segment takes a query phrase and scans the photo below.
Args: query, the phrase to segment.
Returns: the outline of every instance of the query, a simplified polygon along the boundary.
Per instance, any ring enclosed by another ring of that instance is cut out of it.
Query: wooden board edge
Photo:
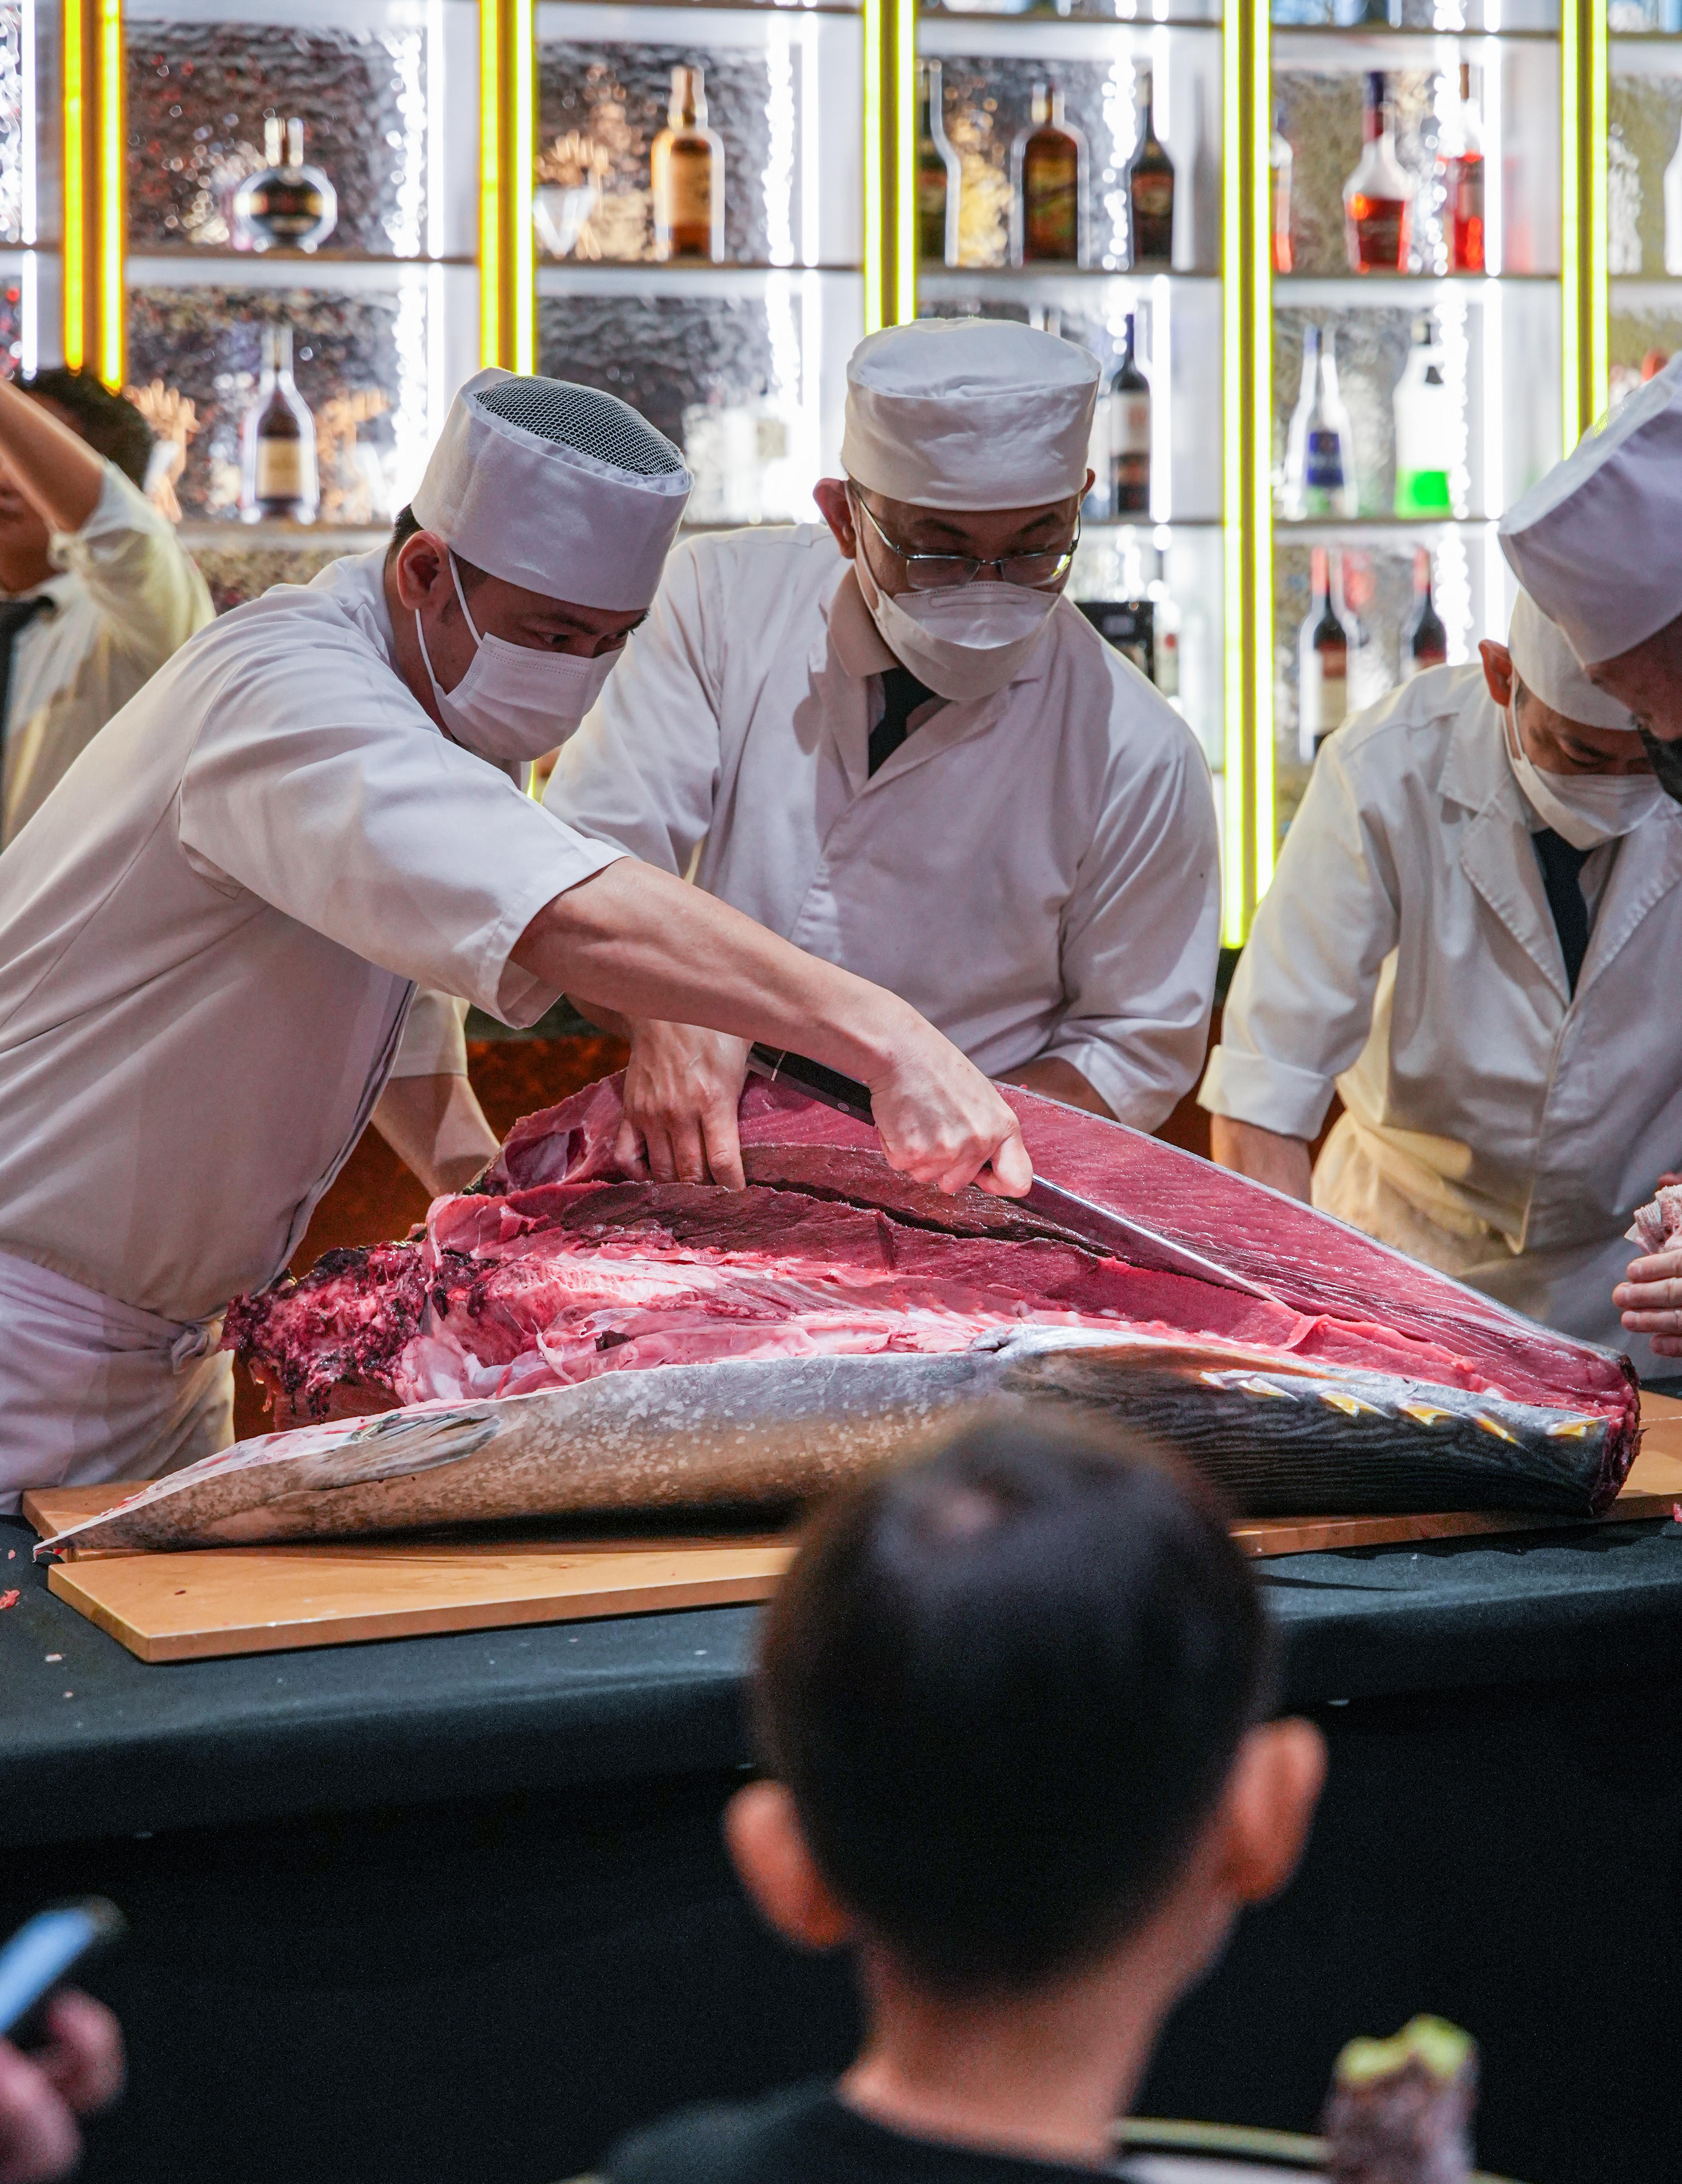
[[[49,1588],[140,1659],[149,1663],[225,1658],[422,1636],[756,1602],[771,1597],[783,1572],[747,1574],[730,1578],[672,1579],[575,1596],[534,1596],[530,1598],[466,1603],[444,1602],[409,1609],[387,1609],[360,1615],[159,1635],[140,1630],[74,1582],[73,1569],[57,1564],[49,1569]]]
[[[1677,1496],[1668,1493],[1627,1493],[1598,1517],[1518,1512],[1421,1513],[1416,1516],[1314,1517],[1236,1519],[1230,1529],[1234,1543],[1248,1557],[1259,1558],[1367,1546],[1426,1544],[1467,1537],[1516,1535],[1538,1531],[1588,1528],[1670,1518]],[[1310,1531],[1312,1536],[1283,1539],[1278,1535]]]

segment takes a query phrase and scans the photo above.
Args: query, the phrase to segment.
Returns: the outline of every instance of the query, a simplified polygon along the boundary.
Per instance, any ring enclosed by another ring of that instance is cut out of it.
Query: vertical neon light
[[[1241,0],[1229,0],[1224,16],[1223,42],[1223,470],[1224,805],[1223,942],[1229,946],[1241,945],[1245,927],[1245,880],[1247,798],[1245,506],[1246,474],[1244,371],[1245,328],[1241,276],[1245,167],[1240,153],[1244,43]]]
[[[125,380],[125,211],[124,62],[120,0],[97,0],[98,48],[97,142],[95,170],[97,178],[97,365],[100,379],[114,392],[120,392]]]
[[[502,231],[503,227],[499,0],[480,0],[480,144],[479,251],[481,333],[480,359],[482,365],[501,364],[503,345],[502,292]]]
[[[534,29],[532,0],[508,0],[507,34],[510,45],[510,106],[504,136],[508,226],[504,241],[510,287],[510,369],[528,375],[536,370],[536,271],[532,218],[532,198],[536,146],[534,64]]]
[[[916,317],[917,238],[916,224],[917,67],[916,47],[916,0],[891,0],[894,9],[894,212],[895,280],[894,320],[903,323]]]
[[[1270,9],[1267,0],[1252,0],[1248,64],[1245,202],[1248,214],[1245,246],[1249,270],[1250,530],[1252,593],[1250,617],[1254,834],[1253,894],[1248,906],[1250,911],[1271,883],[1274,866],[1276,834],[1273,698],[1273,555],[1271,493],[1273,358],[1271,203],[1267,155],[1271,133]]]
[[[1581,38],[1585,76],[1579,120],[1580,164],[1586,182],[1583,242],[1584,352],[1586,372],[1583,421],[1585,429],[1605,412],[1610,396],[1610,323],[1608,203],[1608,48],[1606,7],[1594,0],[1584,0]]]
[[[884,0],[865,0],[863,13],[864,330],[868,335],[883,326],[885,273],[884,257],[887,174],[884,158]]]
[[[81,0],[64,0],[62,14],[63,318],[64,362],[72,369],[80,369],[86,360],[87,227],[86,182],[86,86]]]

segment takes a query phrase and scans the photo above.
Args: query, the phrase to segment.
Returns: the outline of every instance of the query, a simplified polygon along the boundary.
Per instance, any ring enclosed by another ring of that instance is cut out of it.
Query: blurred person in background
[[[0,385],[0,848],[13,838],[103,725],[214,611],[207,588],[165,517],[142,491],[154,439],[139,411],[89,373],[54,367]]]

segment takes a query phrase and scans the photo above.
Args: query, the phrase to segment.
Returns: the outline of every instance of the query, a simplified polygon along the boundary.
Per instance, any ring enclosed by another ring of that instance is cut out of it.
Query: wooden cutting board
[[[144,1661],[171,1661],[760,1600],[770,1596],[793,1553],[784,1535],[737,1535],[664,1538],[380,1540],[221,1548],[159,1554],[93,1551],[52,1565],[48,1587]],[[1257,1557],[1556,1528],[1581,1520],[1470,1511],[1394,1517],[1306,1517],[1238,1521],[1233,1536],[1245,1553]],[[1603,1523],[1668,1516],[1682,1500],[1682,1401],[1650,1396],[1642,1403],[1646,1435],[1624,1491]],[[44,1539],[127,1496],[137,1481],[26,1493],[23,1513]]]

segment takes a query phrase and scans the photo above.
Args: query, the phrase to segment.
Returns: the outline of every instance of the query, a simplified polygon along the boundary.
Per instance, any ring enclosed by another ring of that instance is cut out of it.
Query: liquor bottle
[[[1304,329],[1302,373],[1298,402],[1288,432],[1284,512],[1289,518],[1351,517],[1358,512],[1350,420],[1339,397],[1334,334],[1311,324]]]
[[[1148,518],[1150,511],[1151,386],[1135,359],[1135,315],[1126,315],[1122,354],[1108,389],[1112,512],[1118,519]]]
[[[961,164],[944,131],[941,64],[936,59],[921,64],[920,114],[917,164],[917,202],[920,259],[926,265],[955,265],[958,259]]]
[[[1150,70],[1140,71],[1139,103],[1141,125],[1136,148],[1127,170],[1130,229],[1129,266],[1172,264],[1175,177],[1173,164],[1157,136],[1155,124],[1153,78]]]
[[[659,259],[721,262],[725,256],[724,153],[721,138],[709,127],[702,68],[679,64],[673,67],[666,127],[655,136],[650,150],[655,254]]]
[[[1414,187],[1395,154],[1392,113],[1383,72],[1372,72],[1365,77],[1362,154],[1344,186],[1346,249],[1351,269],[1358,273],[1406,271],[1408,261]]]
[[[1485,270],[1484,168],[1480,124],[1473,96],[1470,64],[1462,62],[1459,71],[1459,98],[1456,114],[1451,125],[1451,148],[1440,159],[1447,231],[1447,269],[1450,272],[1482,274]]]
[[[265,119],[265,167],[241,183],[233,199],[231,222],[236,246],[259,253],[278,247],[312,253],[332,233],[337,223],[337,197],[333,186],[323,170],[304,160],[304,124],[297,117],[283,122],[273,114]]]
[[[1396,459],[1394,509],[1399,515],[1447,517],[1451,512],[1446,455],[1452,431],[1451,400],[1445,382],[1436,322],[1429,315],[1422,315],[1414,320],[1410,352],[1393,397]]]
[[[1404,682],[1420,672],[1447,663],[1447,632],[1433,602],[1431,560],[1429,551],[1422,547],[1415,549],[1413,568],[1413,606],[1401,632],[1401,674]]]
[[[1350,634],[1337,600],[1333,558],[1325,547],[1311,549],[1311,606],[1299,632],[1298,752],[1301,763],[1312,766],[1322,741],[1343,723],[1347,710]]]
[[[1043,262],[1078,264],[1083,261],[1087,222],[1088,153],[1083,134],[1066,121],[1061,90],[1041,84],[1033,88],[1031,125],[1018,134],[1012,148],[1012,263],[1020,265]]]
[[[292,337],[290,326],[269,325],[262,328],[262,370],[257,391],[242,425],[242,519],[250,524],[269,519],[313,524],[319,507],[315,428],[309,410],[298,393],[292,376]]]
[[[1284,132],[1284,109],[1283,103],[1276,108],[1269,148],[1272,271],[1284,276],[1291,273],[1294,263],[1291,237],[1290,218],[1294,153]]]

